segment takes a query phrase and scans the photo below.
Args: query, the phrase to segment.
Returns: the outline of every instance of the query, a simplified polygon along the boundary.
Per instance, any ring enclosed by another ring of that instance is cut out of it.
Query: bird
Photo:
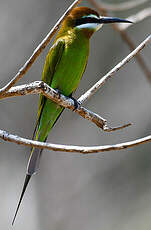
[[[72,9],[63,22],[59,31],[57,34],[53,44],[49,51],[47,56],[45,62],[42,75],[42,81],[66,96],[71,97],[73,93],[77,88],[81,79],[86,68],[87,63],[89,54],[89,45],[91,36],[103,26],[103,24],[116,23],[132,23],[127,20],[114,17],[106,17],[100,16],[98,12],[93,9],[83,6],[77,8]],[[40,94],[36,125],[34,132],[33,139],[41,142],[45,142],[51,129],[53,128],[64,109],[63,107]],[[12,223],[12,225],[14,224],[19,208],[26,190],[28,184],[32,176],[37,172],[39,165],[40,159],[42,154],[42,150],[32,147],[28,163],[27,168],[24,184]],[[74,98],[75,108],[79,105]]]

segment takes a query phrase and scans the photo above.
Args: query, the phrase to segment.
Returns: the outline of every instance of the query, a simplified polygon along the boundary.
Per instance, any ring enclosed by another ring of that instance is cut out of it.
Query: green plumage
[[[75,91],[80,81],[86,66],[89,49],[89,41],[81,32],[77,31],[77,32],[61,37],[55,41],[54,45],[51,48],[47,56],[44,67],[43,71],[42,80],[52,87],[52,88],[57,89],[62,93],[67,96],[71,95],[73,91]],[[40,141],[44,141],[47,137],[49,132],[53,126],[53,125],[62,111],[63,109],[62,107],[48,99],[47,100],[44,96],[40,96],[39,108],[38,113],[38,128],[36,138]]]

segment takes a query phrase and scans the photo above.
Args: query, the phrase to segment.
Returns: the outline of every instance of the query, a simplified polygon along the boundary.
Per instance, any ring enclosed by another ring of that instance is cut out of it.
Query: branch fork
[[[9,98],[7,97],[22,96],[32,94],[42,94],[46,97],[62,106],[71,110],[77,113],[84,118],[94,123],[95,124],[104,131],[109,132],[118,130],[129,126],[130,124],[131,123],[127,124],[121,126],[112,128],[113,127],[108,127],[107,122],[106,120],[97,114],[79,105],[77,109],[75,109],[74,105],[74,101],[73,99],[62,94],[61,94],[42,81],[35,81],[35,82],[10,88],[4,95],[4,93],[0,95],[0,99]]]

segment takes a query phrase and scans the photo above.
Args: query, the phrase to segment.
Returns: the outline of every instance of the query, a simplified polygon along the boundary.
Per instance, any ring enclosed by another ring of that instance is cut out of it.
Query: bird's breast
[[[68,96],[74,91],[75,91],[80,81],[85,69],[87,62],[89,51],[89,41],[86,39],[76,37],[75,39],[71,38],[69,39],[65,38],[65,47],[61,58],[60,61],[57,66],[56,69],[51,86],[58,89],[64,94]]]

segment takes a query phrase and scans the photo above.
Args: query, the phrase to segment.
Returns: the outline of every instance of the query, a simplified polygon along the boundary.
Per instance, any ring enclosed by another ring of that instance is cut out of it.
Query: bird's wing
[[[42,81],[43,81],[50,86],[53,78],[53,76],[55,72],[56,68],[60,61],[65,47],[65,40],[61,39],[59,39],[50,49],[46,58],[46,60],[44,66],[42,77]],[[37,117],[36,126],[34,130],[33,136],[33,140],[35,138],[35,134],[36,134],[40,119],[43,109],[46,99],[46,97],[42,95],[40,95],[38,111]]]

